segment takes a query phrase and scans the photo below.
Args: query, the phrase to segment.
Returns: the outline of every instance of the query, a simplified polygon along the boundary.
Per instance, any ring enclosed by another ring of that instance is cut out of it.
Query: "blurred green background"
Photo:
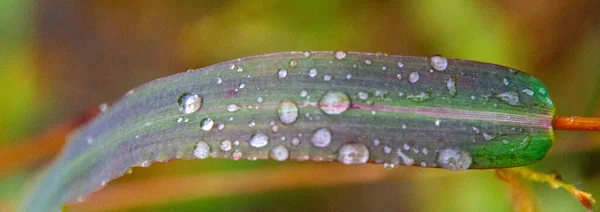
[[[429,56],[438,53],[450,58],[460,58],[494,63],[516,68],[540,78],[548,87],[560,115],[600,116],[600,2],[593,0],[570,1],[550,0],[480,2],[475,0],[439,1],[216,1],[120,1],[2,0],[0,4],[0,160],[4,161],[0,166],[0,211],[11,211],[27,182],[50,161],[50,155],[42,155],[39,151],[57,152],[42,146],[43,139],[36,139],[47,130],[79,117],[86,111],[103,103],[114,101],[133,87],[156,78],[241,57],[276,52],[298,50],[341,50]],[[403,211],[513,211],[509,188],[496,177],[494,171],[472,171],[457,173],[440,170],[400,167],[382,173],[379,165],[344,167],[320,164],[319,169],[345,170],[339,174],[375,170],[381,177],[336,183],[293,183],[297,180],[320,180],[315,176],[294,170],[312,166],[305,163],[276,163],[268,161],[231,161],[211,159],[200,161],[178,161],[133,169],[133,173],[114,181],[82,203],[65,206],[70,211]],[[561,173],[565,180],[595,195],[600,195],[600,133],[556,132],[556,143],[545,160],[531,166],[536,171]],[[527,183],[533,192],[539,211],[585,211],[578,201],[562,190],[553,190],[545,184]],[[280,185],[259,178],[265,173],[276,176],[283,171],[290,180]],[[29,163],[6,156],[19,150],[24,158],[39,158]],[[187,186],[185,180],[200,180],[209,182],[190,182],[184,196],[169,194]],[[102,192],[113,191],[111,199],[101,199]],[[17,166],[1,169],[7,162]],[[328,176],[336,180],[336,172]]]

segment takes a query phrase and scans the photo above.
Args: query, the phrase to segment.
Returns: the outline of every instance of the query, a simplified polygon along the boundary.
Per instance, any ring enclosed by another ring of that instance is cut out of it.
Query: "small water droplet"
[[[345,58],[347,55],[348,54],[344,51],[343,51],[339,50],[341,51],[336,51],[335,54],[335,58],[340,60]]]
[[[503,84],[507,86],[509,85],[509,83],[508,79],[504,78],[503,79]]]
[[[223,130],[225,126],[226,125],[222,123],[218,125],[217,128],[219,130]]]
[[[279,69],[277,73],[279,79],[280,78],[285,78],[287,75],[287,70],[285,69]]]
[[[312,134],[311,139],[312,144],[317,147],[326,147],[330,144],[331,140],[331,132],[326,128],[321,128],[317,130]]]
[[[332,76],[327,74],[326,73],[323,77],[324,81],[330,81],[332,78]]]
[[[495,136],[490,134],[486,132],[483,132],[484,140],[489,141],[495,138]]]
[[[214,121],[210,118],[206,118],[202,120],[201,125],[201,129],[205,131],[208,131],[212,129],[214,124]]]
[[[476,100],[476,96],[472,95],[471,98],[471,100]]]
[[[325,113],[331,115],[335,115],[340,114],[346,111],[350,106],[350,100],[348,96],[342,92],[334,91],[335,92],[329,91],[331,92],[328,92],[320,99],[319,104],[319,108]]]
[[[296,146],[300,145],[301,141],[299,138],[295,137],[293,137],[290,143],[292,144],[290,145]]]
[[[384,169],[389,170],[393,169],[395,166],[395,164],[391,163],[384,163]]]
[[[178,101],[177,101],[179,109],[182,113],[187,114],[195,112],[201,108],[203,100],[201,97],[193,93],[183,93],[178,99]]]
[[[363,164],[367,162],[369,158],[369,151],[365,145],[364,144],[356,143],[348,143],[350,144],[345,144],[339,149],[338,158],[337,156],[338,161],[343,163],[346,164]]]
[[[443,71],[447,68],[448,64],[448,63],[447,59],[441,56],[434,56],[430,58],[430,64],[432,67],[434,69],[438,71]]]
[[[224,151],[230,151],[232,148],[232,142],[229,140],[224,140],[220,142],[220,149]]]
[[[480,133],[480,132],[479,128],[475,127],[472,127],[473,131],[478,134]]]
[[[235,150],[232,155],[232,159],[234,160],[238,160],[242,158],[243,155],[241,154],[243,153],[238,150]]]
[[[260,97],[260,95],[257,99],[258,104],[259,103],[262,103],[264,101],[263,97]]]
[[[230,66],[229,64],[229,69],[232,70],[234,70],[236,66],[234,65],[236,64],[231,64]]]
[[[140,166],[143,167],[149,167],[151,164],[151,162],[147,160],[146,160],[142,162]]]
[[[265,146],[269,143],[268,137],[265,134],[261,133],[255,133],[251,138],[249,142],[252,147],[257,148],[261,148]]]
[[[439,154],[437,160],[438,164],[443,168],[449,170],[455,171],[466,170],[471,166],[472,162],[472,158],[468,153],[457,148],[450,148],[444,149],[439,151]]]
[[[179,117],[177,120],[178,124],[179,123],[183,122],[183,117]]]
[[[300,92],[300,96],[302,97],[306,97],[308,94],[309,93],[305,90],[301,90]]]
[[[292,59],[292,61],[291,59],[289,63],[290,67],[295,67],[299,64],[298,63],[296,60]]]
[[[360,91],[357,93],[357,94],[359,98],[359,99],[364,100],[366,100],[368,97],[368,93]]]
[[[406,124],[402,124],[402,129],[407,129],[407,125]]]
[[[309,72],[309,76],[311,77],[315,77],[316,76],[318,72],[316,68],[310,68],[308,74]]]
[[[386,154],[390,154],[392,150],[393,149],[389,146],[388,145],[384,146],[384,153]]]
[[[253,121],[250,121],[248,124],[249,127],[253,127],[257,124]]]
[[[531,139],[531,138],[532,137],[528,136],[524,138],[523,139],[519,144],[519,149],[524,149],[528,147],[530,143]]]
[[[438,119],[438,120],[435,121],[435,125],[439,127],[441,122],[442,121]]]
[[[375,147],[376,146],[379,146],[381,142],[379,139],[374,139],[373,143]]]
[[[523,90],[522,91],[522,92],[529,96],[533,96],[535,94],[534,91],[533,91],[529,89],[525,89]]]
[[[239,86],[240,90],[241,89],[245,88],[246,85],[244,83],[240,83]]]
[[[408,99],[415,102],[422,102],[430,99],[430,94],[427,92],[421,92],[415,95],[407,95],[407,99]]]
[[[240,106],[235,104],[231,104],[227,106],[227,111],[230,112],[234,112],[240,109],[242,107]]]
[[[221,84],[222,83],[222,79],[220,77],[218,78],[217,78],[216,82],[217,84]]]
[[[273,159],[277,161],[284,161],[288,159],[289,155],[289,151],[286,147],[282,145],[279,145],[271,149],[269,156]]]
[[[452,76],[454,77],[452,77],[448,80],[446,84],[447,84],[447,88],[451,96],[455,96],[456,94],[456,77]]]
[[[399,68],[403,68],[404,66],[405,65],[401,62],[398,62],[397,65]]]
[[[403,74],[399,73],[397,75],[396,73],[396,77],[398,80],[402,80],[402,75]]]
[[[420,77],[418,72],[411,72],[409,75],[409,81],[410,83],[414,83],[418,81]]]
[[[305,52],[303,53],[305,57],[310,57],[311,55],[311,53],[307,51],[308,52]]]
[[[383,71],[387,70],[387,67],[386,66],[382,66],[381,69]]]
[[[516,92],[508,91],[509,92],[504,92],[497,95],[495,97],[506,103],[510,105],[518,105],[519,103],[519,97],[517,93]]]
[[[351,74],[347,74],[346,77],[347,80],[349,80],[353,77],[352,76]]]
[[[238,72],[242,72],[243,70],[244,69],[240,66],[238,67],[237,67],[236,71]]]
[[[364,61],[365,64],[370,65],[372,64],[372,61],[367,59],[367,60]]]
[[[296,121],[296,120],[298,116],[298,108],[295,103],[289,100],[284,100],[279,103],[277,110],[280,121],[284,124],[290,124]]]
[[[193,153],[196,158],[200,159],[204,159],[208,157],[209,157],[210,152],[210,148],[208,144],[206,142],[202,141],[201,141],[196,144],[196,145]]]

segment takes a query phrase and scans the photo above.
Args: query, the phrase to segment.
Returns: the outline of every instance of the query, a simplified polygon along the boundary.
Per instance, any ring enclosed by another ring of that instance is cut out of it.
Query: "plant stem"
[[[560,117],[555,117],[553,122],[553,126],[555,130],[573,130],[594,131],[600,131],[600,117],[579,117],[575,116],[567,117],[562,117],[558,116]]]

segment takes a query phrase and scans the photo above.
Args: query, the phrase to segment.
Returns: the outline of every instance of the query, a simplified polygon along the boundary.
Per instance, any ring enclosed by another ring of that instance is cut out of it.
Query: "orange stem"
[[[594,131],[600,131],[600,117],[579,117],[575,116],[569,117],[562,117],[558,116],[560,117],[555,117],[553,122],[553,126],[555,130],[573,130]]]

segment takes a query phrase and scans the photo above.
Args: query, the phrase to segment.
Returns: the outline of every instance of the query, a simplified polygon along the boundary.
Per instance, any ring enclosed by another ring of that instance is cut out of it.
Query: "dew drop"
[[[214,121],[210,118],[206,118],[202,120],[201,125],[201,129],[205,131],[208,131],[212,129],[214,125]]]
[[[401,62],[398,62],[397,65],[399,68],[403,68],[404,66],[405,65]]]
[[[297,61],[292,59],[292,61],[291,59],[289,63],[290,67],[295,67],[299,64],[298,63]]]
[[[407,99],[408,99],[415,102],[422,102],[430,99],[430,94],[427,92],[421,92],[415,95],[407,95]]]
[[[301,142],[299,138],[295,137],[293,139],[292,137],[291,143],[290,141],[291,145],[296,146],[300,145]]]
[[[510,84],[508,80],[509,79],[503,78],[503,84],[507,86]]]
[[[526,137],[522,140],[521,141],[519,144],[519,149],[524,149],[528,147],[530,143],[531,139],[531,138],[532,137],[528,136]]]
[[[344,51],[343,51],[339,50],[341,51],[336,51],[335,54],[335,58],[340,60],[345,58],[347,55],[348,54]]]
[[[140,166],[143,167],[149,167],[151,164],[151,162],[147,160],[146,160],[142,162]]]
[[[406,124],[402,124],[402,129],[407,129],[407,125]]]
[[[504,92],[497,95],[495,97],[506,103],[510,105],[518,105],[519,103],[519,97],[517,93],[516,92],[508,91],[509,92]]]
[[[230,151],[232,148],[232,142],[229,140],[224,140],[220,142],[220,149],[224,151]]]
[[[326,128],[321,128],[317,130],[312,134],[311,139],[312,144],[317,147],[327,147],[331,142],[331,132]]]
[[[533,91],[529,89],[525,89],[523,90],[522,91],[522,92],[529,96],[533,96],[534,95],[534,91]]]
[[[238,66],[236,70],[238,72],[242,72],[243,70],[244,69],[240,66]]]
[[[439,127],[441,122],[442,121],[438,119],[438,120],[435,121],[435,125]]]
[[[409,81],[410,83],[414,83],[418,81],[420,77],[418,72],[411,72],[409,75]]]
[[[178,99],[178,103],[179,109],[182,113],[187,114],[195,112],[201,108],[203,101],[203,99],[197,95],[193,93],[183,93]]]
[[[384,153],[386,154],[390,154],[392,150],[392,148],[391,147],[386,145],[385,147],[384,145]]]
[[[387,70],[387,66],[382,66],[381,69],[383,71]]]
[[[261,148],[265,146],[269,143],[268,138],[265,134],[261,133],[255,133],[251,138],[249,142],[251,147],[257,148]]]
[[[372,64],[372,61],[367,59],[367,60],[364,61],[365,64],[370,65]]]
[[[448,64],[448,63],[447,59],[441,56],[434,56],[430,58],[430,64],[432,67],[434,69],[438,71],[443,71],[447,68]]]
[[[379,146],[381,142],[379,139],[374,139],[373,143],[375,147],[376,146]]]
[[[242,107],[240,106],[235,104],[231,104],[227,106],[227,111],[230,112],[234,112],[240,109]]]
[[[286,147],[282,145],[279,145],[270,150],[269,156],[273,159],[277,161],[284,161],[288,159],[289,155],[289,151]]]
[[[369,151],[365,145],[364,144],[356,143],[348,143],[350,144],[345,144],[339,149],[338,158],[337,156],[338,161],[343,163],[346,164],[363,164],[367,162],[369,158]]]
[[[368,93],[360,91],[357,93],[357,94],[359,98],[359,99],[364,100],[366,100],[368,97]]]
[[[384,169],[389,170],[393,169],[395,166],[395,164],[391,163],[384,163]]]
[[[260,95],[257,99],[258,104],[259,103],[262,103],[264,101],[263,97],[260,97]]]
[[[222,83],[222,79],[221,78],[217,78],[216,82],[217,84],[221,84]]]
[[[439,154],[437,160],[438,164],[443,168],[449,170],[455,171],[466,170],[471,166],[472,162],[472,158],[468,153],[457,148],[450,148],[444,149],[439,151]]]
[[[277,71],[278,77],[279,78],[285,78],[287,75],[287,70],[285,69],[279,69],[278,73]]]
[[[485,132],[483,133],[484,139],[484,140],[489,141],[495,138],[495,136],[493,135],[488,134],[490,133]]]
[[[352,76],[351,74],[347,74],[346,77],[347,80],[349,80],[353,77]]]
[[[350,100],[348,96],[342,92],[335,91],[335,92],[329,91],[331,92],[327,92],[320,100],[319,103],[319,107],[323,112],[327,114],[332,115],[340,114],[346,111],[350,106]]]
[[[323,80],[326,81],[330,81],[332,78],[332,76],[327,74],[326,73],[323,77]]]
[[[298,116],[298,108],[295,103],[289,100],[284,100],[279,103],[277,110],[280,121],[284,124],[290,124],[296,121],[296,120]]]
[[[305,52],[303,53],[305,57],[310,57],[311,55],[311,53],[307,51],[308,52]]]
[[[398,80],[402,80],[402,75],[403,74],[399,73],[397,75],[396,73],[396,77]]]
[[[240,158],[244,155],[241,154],[243,153],[238,150],[235,150],[232,155],[232,159],[235,160],[237,160],[242,159]]]
[[[308,74],[309,72],[309,76],[311,77],[315,77],[316,76],[318,72],[316,68],[310,68]]]
[[[242,89],[246,87],[247,86],[243,83],[240,83],[239,86],[240,89]]]
[[[300,91],[300,96],[302,97],[306,97],[308,94],[309,93],[305,90],[301,90],[303,91]]]
[[[446,83],[448,91],[449,92],[451,96],[455,96],[456,94],[456,77],[451,77]]]
[[[196,145],[193,153],[196,158],[200,159],[204,159],[208,157],[210,153],[210,148],[209,146],[206,142],[202,141],[201,141],[196,144]]]

